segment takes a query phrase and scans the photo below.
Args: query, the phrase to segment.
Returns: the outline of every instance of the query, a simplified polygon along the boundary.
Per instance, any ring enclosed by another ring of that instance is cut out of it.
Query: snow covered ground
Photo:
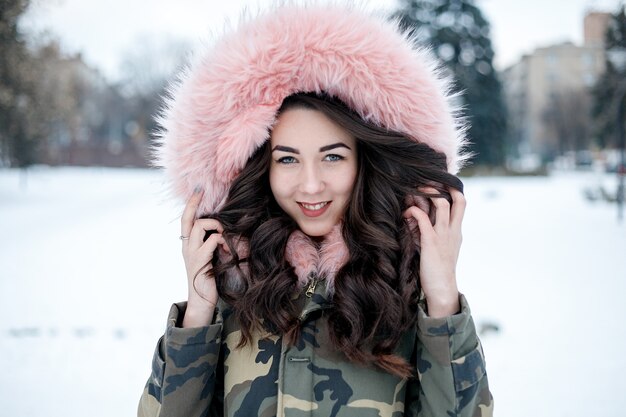
[[[150,369],[150,359],[156,342],[163,329],[170,303],[186,297],[184,270],[180,250],[178,214],[181,207],[163,199],[160,172],[144,170],[80,168],[34,168],[24,177],[16,170],[0,170],[0,402],[3,416],[35,417],[44,416],[132,416]],[[626,292],[626,223],[617,224],[615,205],[584,200],[583,187],[612,180],[593,173],[556,173],[547,178],[465,178],[468,205],[464,227],[464,242],[458,270],[460,287],[470,300],[477,325],[497,324],[501,331],[482,335],[497,416],[516,417],[624,417],[623,393],[626,370],[626,326],[623,297]]]

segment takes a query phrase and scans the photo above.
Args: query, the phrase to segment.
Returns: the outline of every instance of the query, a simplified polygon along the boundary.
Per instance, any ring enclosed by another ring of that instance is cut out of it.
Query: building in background
[[[610,13],[602,12],[589,12],[585,15],[584,22],[584,35],[585,45],[596,46],[602,47],[604,44],[607,28],[610,23],[612,16]]]
[[[137,122],[132,99],[121,95],[118,88],[107,83],[101,73],[84,62],[81,55],[65,56],[60,52],[60,47],[55,41],[35,51],[35,60],[41,68],[37,83],[38,100],[42,103],[38,111],[39,117],[44,119],[46,127],[37,147],[38,153],[38,163],[49,165],[146,166],[148,135]]]
[[[536,49],[533,53],[523,56],[519,62],[506,69],[502,74],[505,96],[509,110],[509,125],[508,134],[509,154],[514,156],[513,168],[524,170],[534,168],[568,151],[588,150],[591,144],[590,91],[597,79],[604,71],[605,60],[603,44],[604,34],[611,17],[610,13],[591,12],[586,14],[584,22],[584,45],[578,45],[568,42]]]

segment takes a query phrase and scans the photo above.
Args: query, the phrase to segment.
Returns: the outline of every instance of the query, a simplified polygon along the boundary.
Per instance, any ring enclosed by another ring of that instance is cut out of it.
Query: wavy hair
[[[285,99],[278,113],[297,107],[320,111],[356,138],[358,151],[358,172],[351,198],[343,218],[343,236],[349,251],[349,261],[337,272],[331,306],[326,312],[331,343],[351,361],[360,364],[372,364],[390,373],[403,377],[415,375],[411,366],[394,352],[404,332],[415,325],[418,298],[420,253],[413,234],[402,215],[412,197],[430,197],[416,189],[429,184],[439,190],[437,196],[451,200],[447,186],[462,190],[462,181],[447,172],[445,155],[402,134],[384,129],[364,120],[338,99],[300,92]],[[216,277],[220,296],[231,305],[242,330],[241,347],[251,341],[253,330],[261,328],[282,334],[291,343],[295,343],[299,333],[298,307],[292,295],[299,289],[293,267],[285,260],[284,254],[289,236],[298,226],[279,206],[273,196],[269,182],[270,146],[268,141],[254,153],[231,186],[226,203],[220,211],[209,216],[221,222],[225,231],[224,236],[234,256],[230,259],[214,259],[213,273]],[[237,256],[237,243],[241,239],[248,244],[249,251],[242,257]]]

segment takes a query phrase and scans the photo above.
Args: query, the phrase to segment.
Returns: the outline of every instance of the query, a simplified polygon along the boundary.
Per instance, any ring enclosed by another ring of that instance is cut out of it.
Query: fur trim
[[[349,260],[349,251],[342,236],[342,223],[338,223],[325,237],[319,246],[308,236],[299,230],[294,231],[289,237],[285,251],[285,258],[294,269],[298,280],[298,284],[302,288],[310,282],[313,275],[318,278],[326,280],[327,294],[331,295],[334,291],[334,280],[337,272]],[[247,257],[249,253],[249,245],[246,239],[235,239],[234,245],[240,259]],[[227,285],[231,288],[240,288],[242,276],[234,270],[226,274]],[[219,258],[226,262],[232,260],[232,254],[219,244],[217,248]],[[245,262],[241,268],[247,268]]]
[[[170,89],[170,96],[159,120],[161,131],[156,142],[154,165],[165,167],[172,194],[187,200],[197,185],[206,190],[197,214],[213,213],[223,205],[230,185],[255,150],[269,138],[269,133],[276,120],[276,113],[284,98],[296,92],[325,92],[340,99],[366,119],[389,129],[399,131],[446,154],[450,173],[456,173],[468,156],[461,151],[466,143],[465,132],[454,97],[450,94],[451,84],[442,72],[430,51],[415,45],[413,40],[399,29],[398,22],[392,22],[381,16],[372,15],[356,8],[334,5],[304,5],[286,4],[252,17],[244,17],[237,28],[229,29],[180,75],[179,79]]]
[[[342,235],[342,223],[334,226],[330,233],[327,234],[318,249],[312,240],[305,234],[298,230],[293,232],[288,241],[285,256],[288,262],[294,267],[300,286],[303,287],[311,280],[311,273],[322,279],[325,279],[327,283],[326,287],[328,295],[334,293],[334,281],[336,274],[349,258],[349,252]]]
[[[340,223],[334,227],[329,234],[326,235],[322,244],[319,250],[318,271],[319,276],[324,277],[327,281],[327,289],[328,293],[332,294],[334,289],[334,279],[337,273],[347,262],[349,258],[349,250],[342,236],[342,227]]]
[[[286,260],[293,266],[298,279],[299,284],[302,286],[306,285],[310,278],[311,273],[317,272],[318,253],[312,240],[307,235],[297,229],[290,235],[285,252]]]

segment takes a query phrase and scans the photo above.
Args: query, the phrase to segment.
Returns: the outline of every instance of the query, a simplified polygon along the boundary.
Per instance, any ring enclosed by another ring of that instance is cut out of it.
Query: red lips
[[[331,202],[329,201],[320,208],[315,210],[308,208],[307,208],[302,204],[306,204],[308,206],[315,206],[321,204],[319,203],[310,204],[308,203],[301,203],[299,202],[298,204],[304,214],[309,217],[318,217],[325,213],[329,206],[330,206]]]

